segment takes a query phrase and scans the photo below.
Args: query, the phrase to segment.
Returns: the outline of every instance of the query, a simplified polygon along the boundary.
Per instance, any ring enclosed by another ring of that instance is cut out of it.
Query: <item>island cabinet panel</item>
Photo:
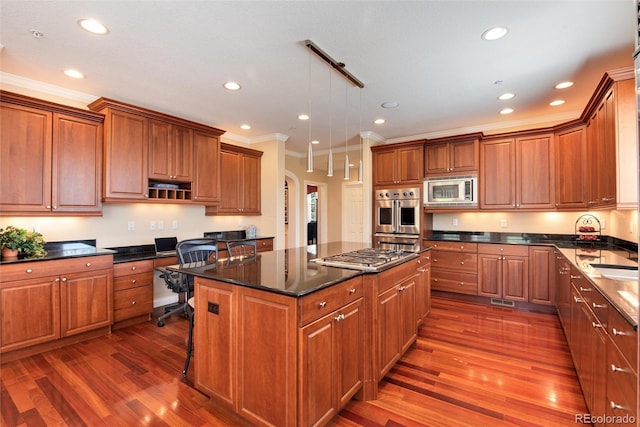
[[[195,277],[195,318],[194,337],[195,387],[231,408],[235,410],[236,396],[236,380],[237,370],[236,365],[237,341],[237,309],[236,305],[237,295],[235,286],[212,280],[206,280]],[[209,309],[210,305],[217,308],[217,313]]]
[[[15,215],[59,214],[101,215],[101,189],[103,116],[3,91],[0,106],[0,168],[2,175],[0,182],[0,214]]]

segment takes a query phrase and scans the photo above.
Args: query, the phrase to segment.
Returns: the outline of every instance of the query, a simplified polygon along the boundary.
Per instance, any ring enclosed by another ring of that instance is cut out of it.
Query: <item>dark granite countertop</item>
[[[49,242],[45,244],[45,249],[48,253],[44,256],[35,258],[21,258],[10,260],[1,259],[0,265],[4,265],[9,264],[25,262],[33,262],[53,260],[65,258],[115,254],[115,251],[103,248],[96,248],[96,240],[82,240],[80,241],[54,242]]]
[[[229,283],[290,296],[300,297],[363,274],[371,274],[362,271],[323,266],[311,261],[313,259],[360,249],[371,246],[360,243],[342,242],[332,243],[258,253],[256,257],[242,258],[233,258],[215,263],[198,263],[167,267],[169,270],[180,271],[200,277],[217,280]]]

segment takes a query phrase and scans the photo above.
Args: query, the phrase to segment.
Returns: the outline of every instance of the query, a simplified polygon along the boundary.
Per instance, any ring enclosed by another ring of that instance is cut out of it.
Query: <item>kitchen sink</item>
[[[638,280],[638,267],[626,266],[615,265],[607,264],[591,264],[602,276],[614,280]]]

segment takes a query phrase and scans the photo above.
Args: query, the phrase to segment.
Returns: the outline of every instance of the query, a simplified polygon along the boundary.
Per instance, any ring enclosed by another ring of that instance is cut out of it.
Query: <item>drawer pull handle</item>
[[[438,282],[438,279],[437,278],[433,278],[433,282]]]
[[[464,245],[462,245],[461,244],[460,249],[464,249]]]
[[[399,289],[400,293],[401,292],[405,290],[406,290],[406,286],[402,285],[404,286],[400,286]]]
[[[136,279],[132,279],[131,282],[133,284],[137,283],[137,280]]]
[[[610,367],[612,372],[624,372],[624,369],[622,368],[617,367],[615,364],[611,364]]]
[[[500,248],[500,251],[503,252],[504,250],[504,248]]]
[[[91,267],[92,264],[89,262],[87,262],[86,265],[86,267],[89,267],[87,268]]]
[[[29,267],[26,271],[26,273],[30,273],[29,274],[33,272],[34,271],[30,268]]]
[[[592,288],[584,288],[580,287],[579,290],[582,292],[591,292],[592,290]]]
[[[325,301],[323,301],[319,303],[319,307],[321,308],[325,308],[327,304]]]
[[[464,282],[460,282],[460,286],[464,286]]]
[[[614,336],[622,336],[626,335],[626,333],[622,331],[620,331],[615,328],[613,328],[612,332]]]
[[[427,260],[430,260],[430,257],[428,256],[424,258]]]
[[[581,303],[584,301],[580,298],[575,296],[572,298],[574,298],[574,302],[577,303]]]
[[[614,401],[610,401],[610,405],[611,409],[615,409],[624,410],[625,408],[624,406],[616,404]]]
[[[136,303],[136,301],[134,300],[132,300],[132,305],[135,305]]]
[[[433,260],[434,263],[438,261],[435,257]]]
[[[592,307],[595,308],[607,308],[607,305],[605,304],[597,304],[594,302],[593,304],[592,302]]]
[[[132,266],[131,269],[131,270],[135,271],[136,270],[136,266]]]
[[[576,275],[570,275],[570,278],[573,279],[580,279],[580,276]]]
[[[334,318],[337,321],[335,322],[339,322],[345,319],[345,315],[344,314],[340,314]]]
[[[592,326],[594,329],[597,328],[601,328],[602,326],[601,324],[597,323],[594,321],[592,321]]]
[[[349,291],[349,294],[353,295],[354,294],[355,294],[357,290],[355,288],[351,288]]]

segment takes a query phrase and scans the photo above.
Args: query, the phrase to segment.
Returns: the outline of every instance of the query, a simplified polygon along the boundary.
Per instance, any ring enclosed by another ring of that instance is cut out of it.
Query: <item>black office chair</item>
[[[180,273],[166,271],[161,274],[168,288],[177,293],[184,294],[184,301],[176,306],[172,306],[165,309],[165,314],[159,317],[157,325],[160,327],[164,326],[164,319],[174,314],[181,313],[189,320],[189,331],[187,347],[187,356],[182,375],[186,376],[193,348],[192,342],[194,322],[194,314],[192,294],[194,289],[193,280],[193,276]],[[182,241],[177,244],[176,250],[180,266],[192,263],[211,261],[217,262],[218,258],[218,249],[216,239],[197,238]]]
[[[257,253],[257,240],[247,240],[245,241],[230,241],[226,242],[227,249],[229,258],[242,256],[245,257],[254,257]]]

